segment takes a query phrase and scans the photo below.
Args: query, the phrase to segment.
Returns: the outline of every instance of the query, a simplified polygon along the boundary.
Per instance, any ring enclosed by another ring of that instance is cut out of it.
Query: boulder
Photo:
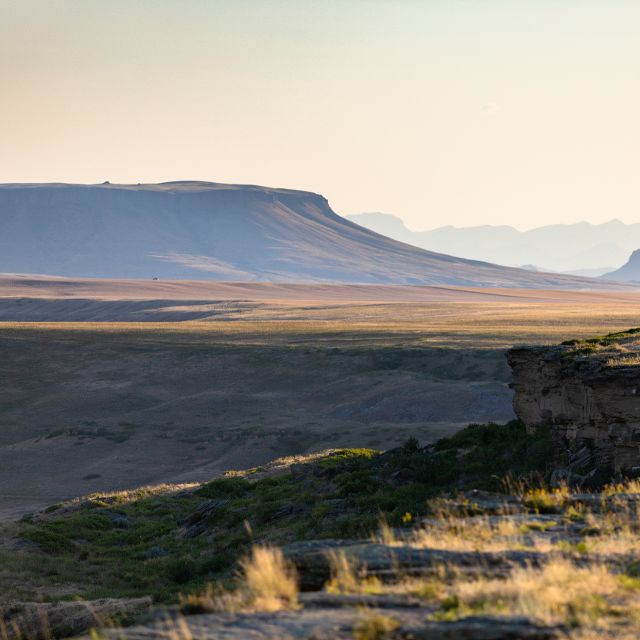
[[[317,608],[271,613],[223,614],[206,614],[165,620],[143,626],[136,626],[121,630],[111,629],[101,630],[100,635],[107,640],[174,640],[178,638],[195,638],[202,640],[350,640],[356,637],[367,637],[391,640],[565,640],[569,637],[562,628],[537,624],[526,618],[512,617],[480,616],[453,621],[437,621],[427,620],[428,610],[414,609],[359,609],[353,608]],[[394,630],[383,634],[365,635],[360,631],[368,620],[374,619],[379,616],[394,622]]]
[[[399,573],[406,576],[423,576],[438,573],[443,566],[460,573],[477,574],[505,575],[515,566],[537,566],[545,556],[537,551],[510,550],[499,553],[444,550],[412,547],[408,545],[398,546],[379,543],[347,541],[323,540],[292,544],[283,548],[284,555],[294,564],[298,573],[301,591],[320,590],[331,577],[331,552],[341,551],[357,573],[365,573],[386,582],[396,581]]]
[[[150,609],[152,602],[149,597],[126,599],[104,599],[92,601],[84,601],[49,603],[14,603],[0,609],[0,637],[4,640],[21,640],[25,638],[32,640],[49,640],[53,638],[62,638],[77,635],[106,624],[110,621],[116,622],[139,615]]]

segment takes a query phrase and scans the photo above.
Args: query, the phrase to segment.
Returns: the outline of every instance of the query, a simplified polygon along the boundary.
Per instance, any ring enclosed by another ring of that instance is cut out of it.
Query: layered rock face
[[[530,432],[542,428],[549,428],[556,445],[556,465],[574,472],[593,471],[600,469],[634,475],[640,473],[640,368],[626,348],[624,352],[607,348],[599,352],[599,346],[592,346],[594,353],[569,344],[568,346],[515,348],[508,353],[508,361],[513,371],[514,410]]]

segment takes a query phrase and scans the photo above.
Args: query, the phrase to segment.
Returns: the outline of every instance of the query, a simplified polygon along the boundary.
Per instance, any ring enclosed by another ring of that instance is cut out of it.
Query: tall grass
[[[261,547],[257,546],[252,549],[250,556],[241,562],[244,579],[244,586],[250,597],[253,608],[263,611],[275,611],[286,608],[292,608],[297,605],[299,589],[295,570],[285,559],[280,549],[269,547]]]
[[[635,595],[630,598],[624,582],[607,567],[599,564],[581,567],[566,559],[554,558],[539,568],[516,567],[506,579],[491,578],[465,579],[456,581],[449,589],[445,617],[459,617],[481,613],[520,615],[549,624],[563,624],[586,627],[596,624],[607,624],[616,620],[619,614],[616,609],[624,607],[626,615],[637,616],[640,611],[640,602]]]
[[[297,608],[299,591],[297,575],[294,566],[286,560],[280,549],[267,546],[254,546],[249,555],[240,561],[240,572],[235,590],[225,591],[211,585],[202,593],[181,598],[181,608],[184,613],[205,612],[217,612],[254,611],[271,612]]]

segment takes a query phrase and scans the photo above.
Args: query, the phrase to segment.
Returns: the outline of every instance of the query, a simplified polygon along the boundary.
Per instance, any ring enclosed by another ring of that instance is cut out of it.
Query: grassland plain
[[[279,456],[315,451],[331,446],[388,448],[414,436],[426,444],[471,422],[504,421],[513,418],[504,349],[518,343],[550,343],[622,329],[636,324],[639,306],[633,294],[576,294],[571,304],[560,302],[555,292],[492,293],[492,301],[370,302],[347,303],[331,298],[325,301],[260,301],[239,311],[229,301],[206,321],[156,322],[1,323],[0,334],[2,388],[0,392],[0,481],[4,490],[0,500],[0,514],[19,515],[57,501],[97,490],[124,489],[151,483],[203,481],[229,469],[256,466]],[[460,295],[446,289],[437,295]]]
[[[1,326],[4,472],[24,494],[12,497],[37,512],[3,524],[0,546],[0,591],[3,601],[152,596],[165,620],[129,632],[134,637],[219,637],[223,630],[264,638],[327,636],[338,625],[344,638],[451,637],[451,633],[483,638],[464,624],[503,632],[509,638],[632,638],[637,630],[637,485],[610,487],[594,495],[546,488],[550,445],[545,433],[529,437],[518,422],[470,427],[452,435],[463,424],[509,405],[504,349],[516,343],[574,340],[636,325],[636,305],[607,306],[465,303],[290,307],[268,311],[265,318],[181,323],[8,323]],[[286,453],[297,455],[270,463],[273,458]]]

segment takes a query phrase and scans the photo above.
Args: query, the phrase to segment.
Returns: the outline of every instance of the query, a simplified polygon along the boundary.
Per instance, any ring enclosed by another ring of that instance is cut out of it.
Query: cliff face
[[[588,351],[575,346],[516,348],[509,351],[508,360],[513,372],[514,410],[530,431],[548,427],[556,445],[556,466],[574,471],[600,469],[636,474],[640,471],[640,366],[635,364],[637,356],[630,355],[628,350],[612,349],[610,344],[603,350],[591,341]]]

